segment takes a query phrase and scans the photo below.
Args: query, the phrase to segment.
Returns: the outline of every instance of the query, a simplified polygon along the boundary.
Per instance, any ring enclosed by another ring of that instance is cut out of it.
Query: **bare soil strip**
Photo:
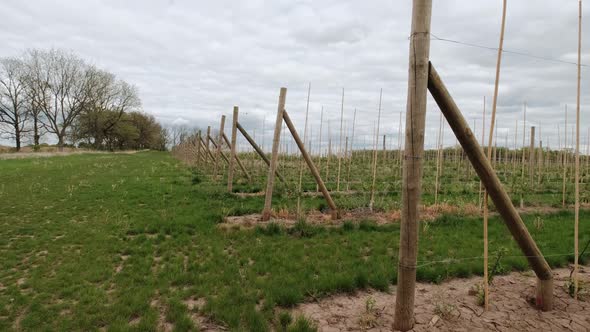
[[[583,294],[577,301],[568,295],[565,285],[569,278],[570,269],[554,269],[555,287],[555,310],[548,312],[537,311],[530,303],[535,291],[535,278],[531,272],[514,273],[504,276],[496,276],[490,289],[490,310],[486,312],[479,306],[475,295],[470,295],[470,289],[482,281],[481,276],[467,279],[454,279],[439,285],[418,283],[416,288],[415,331],[590,331],[590,297],[587,292],[590,285],[590,269],[586,266],[580,273],[580,278],[583,282]],[[316,323],[319,331],[331,332],[336,331],[391,331],[394,317],[395,297],[395,286],[390,294],[372,290],[358,292],[353,295],[337,295],[325,298],[316,302],[300,304],[293,311],[293,315],[303,315]]]
[[[329,214],[325,214],[318,211],[311,211],[306,214],[305,219],[308,224],[327,226],[339,226],[346,222],[358,223],[359,221],[366,220],[374,221],[378,225],[385,225],[399,222],[401,217],[401,210],[395,210],[384,212],[372,212],[367,208],[359,208],[342,212],[342,218],[338,220],[332,220]],[[221,228],[240,228],[247,229],[259,226],[265,226],[271,223],[276,223],[288,227],[293,227],[297,222],[297,216],[289,211],[279,210],[281,211],[274,211],[270,221],[261,221],[261,214],[252,214],[237,216],[231,216],[225,217],[223,222],[218,225]],[[438,204],[440,205],[424,206],[421,209],[421,219],[427,221],[432,221],[445,214],[452,214],[464,216],[479,216],[481,212],[478,207],[469,204],[459,207],[446,204]],[[519,213],[555,213],[561,210],[551,207],[526,207],[519,209]]]

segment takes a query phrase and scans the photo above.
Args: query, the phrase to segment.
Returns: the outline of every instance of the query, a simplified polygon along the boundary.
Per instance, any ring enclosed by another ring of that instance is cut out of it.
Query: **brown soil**
[[[173,331],[174,325],[166,320],[166,312],[167,308],[161,303],[158,292],[156,292],[155,298],[150,302],[150,306],[155,309],[158,313],[157,326],[157,331],[169,332]]]
[[[306,214],[306,222],[313,225],[334,226],[338,226],[346,222],[358,223],[362,220],[371,220],[380,225],[396,223],[401,219],[401,211],[395,210],[384,212],[372,212],[367,208],[359,208],[341,212],[341,219],[337,220],[332,220],[329,214],[324,214],[319,211],[311,211]],[[238,216],[231,216],[224,218],[224,222],[218,225],[222,228],[251,228],[259,225],[263,226],[267,225],[271,222],[275,222],[290,228],[297,223],[297,216],[285,210],[272,211],[272,217],[270,221],[261,221],[261,214],[254,214]],[[445,204],[435,206],[423,206],[421,213],[423,220],[430,221],[434,220],[443,214],[456,214],[468,216],[479,215],[479,210],[475,207],[468,204],[463,207],[457,207]]]
[[[336,220],[332,220],[329,214],[325,214],[318,211],[310,211],[305,216],[307,224],[327,226],[329,227],[340,226],[346,222],[358,223],[363,220],[370,220],[376,222],[377,225],[385,225],[399,222],[401,219],[401,210],[394,210],[386,212],[372,212],[367,208],[359,208],[341,212],[341,219]],[[217,225],[221,228],[228,229],[248,229],[258,226],[265,226],[272,222],[280,224],[286,227],[293,227],[297,222],[297,215],[286,210],[273,211],[271,221],[261,221],[261,214],[253,214],[238,216],[229,216],[224,218],[224,222]],[[478,207],[472,204],[466,204],[461,207],[454,206],[447,204],[438,204],[440,205],[421,206],[421,216],[423,221],[433,221],[443,215],[448,214],[472,217],[482,215]],[[562,209],[546,206],[538,206],[536,207],[525,207],[517,209],[521,214],[538,213],[545,214],[556,213]],[[238,194],[243,197],[259,195],[261,193],[253,193],[251,194]],[[590,204],[581,204],[582,209],[590,208]],[[497,215],[497,212],[491,212],[490,215]]]
[[[413,331],[590,331],[590,297],[587,290],[590,285],[590,273],[588,266],[580,272],[582,292],[579,300],[575,300],[568,295],[564,286],[569,277],[570,269],[558,269],[554,271],[555,283],[554,310],[549,312],[538,311],[529,302],[535,291],[535,277],[530,273],[512,273],[508,275],[495,277],[490,289],[490,307],[488,311],[477,305],[476,295],[469,295],[470,289],[482,281],[481,277],[466,279],[455,279],[439,285],[418,283],[416,287],[415,325]],[[293,316],[302,315],[313,321],[321,331],[391,331],[394,317],[395,301],[395,288],[391,293],[387,293],[370,290],[351,295],[335,295],[316,302],[301,304],[293,310]]]

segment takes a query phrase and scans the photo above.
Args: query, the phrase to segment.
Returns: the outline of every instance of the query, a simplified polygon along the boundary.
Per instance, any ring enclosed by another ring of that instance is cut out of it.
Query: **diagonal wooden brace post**
[[[238,165],[242,171],[246,176],[249,179],[247,180],[251,180],[251,177],[249,173],[246,169],[242,162],[239,158],[237,154],[235,154],[235,159]],[[223,134],[223,138],[225,142],[230,148],[231,150],[231,144],[228,138],[225,134]]]
[[[297,145],[313,176],[327,203],[331,210],[332,219],[339,219],[340,217],[339,212],[317,169],[313,162],[313,161],[305,148],[303,141],[300,138],[286,110],[283,113],[283,118]]]
[[[257,153],[263,160],[269,167],[270,165],[270,161],[268,158],[254,140],[247,132],[238,121],[237,126],[237,128],[251,145]],[[285,180],[281,174],[276,169],[275,174],[279,179],[281,182],[285,183]]]
[[[208,160],[207,157],[208,155],[211,159],[211,162],[214,162],[214,157],[210,150],[208,146],[209,140],[208,136],[207,138],[207,142],[206,144],[202,137],[201,136],[200,140],[203,147],[203,148],[207,153],[205,154],[203,159],[206,161]]]
[[[498,211],[538,278],[536,300],[537,307],[545,312],[553,309],[553,276],[550,268],[529,232],[493,169],[468,125],[434,67],[430,63],[428,81],[428,89],[444,115],[494,203]]]

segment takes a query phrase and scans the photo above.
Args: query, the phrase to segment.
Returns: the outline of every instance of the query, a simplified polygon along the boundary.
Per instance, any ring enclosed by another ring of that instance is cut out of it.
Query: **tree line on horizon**
[[[168,131],[160,125],[153,116],[141,112],[141,102],[136,87],[117,77],[113,74],[88,63],[73,53],[55,49],[48,50],[30,50],[17,57],[0,57],[0,137],[14,141],[16,151],[20,151],[24,141],[28,140],[36,151],[40,148],[42,136],[52,135],[61,151],[67,145],[103,150],[144,149],[165,150],[168,137]]]

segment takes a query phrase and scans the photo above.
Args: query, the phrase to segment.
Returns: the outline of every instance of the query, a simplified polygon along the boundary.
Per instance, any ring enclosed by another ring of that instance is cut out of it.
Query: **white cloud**
[[[221,113],[230,116],[233,105],[239,105],[243,121],[260,136],[264,117],[267,143],[271,134],[279,88],[288,87],[287,108],[298,127],[302,128],[308,82],[312,82],[310,117],[317,137],[320,109],[324,105],[326,119],[331,119],[333,139],[338,137],[336,130],[340,108],[341,88],[345,88],[345,121],[351,130],[353,111],[357,107],[356,137],[370,144],[380,89],[384,90],[382,131],[397,141],[399,113],[405,111],[408,49],[411,10],[410,2],[377,0],[369,2],[325,0],[229,1],[152,0],[148,1],[90,0],[85,1],[63,0],[3,0],[4,17],[0,22],[0,56],[19,55],[24,49],[57,47],[68,49],[138,86],[145,110],[166,124],[182,122],[186,126],[217,127]],[[526,100],[530,104],[528,119],[542,128],[543,140],[553,147],[557,146],[557,125],[563,122],[563,104],[568,103],[573,111],[575,100],[575,66],[505,53],[503,60],[498,115],[502,135],[512,137],[515,120],[522,117],[522,103]],[[576,61],[577,2],[541,0],[531,7],[529,1],[509,2],[505,48],[552,58]],[[481,123],[482,98],[488,95],[488,111],[491,107],[496,51],[432,40],[431,58],[469,122]],[[451,0],[434,2],[431,31],[437,36],[495,48],[498,42],[501,2],[470,2]],[[435,105],[430,99],[427,118],[427,145],[434,146],[439,115]],[[582,129],[588,126],[588,95],[583,95]],[[587,91],[589,66],[583,69],[583,91]],[[590,35],[590,24],[584,26],[584,42]],[[447,127],[445,142],[454,142]],[[586,50],[583,61],[590,61]]]

